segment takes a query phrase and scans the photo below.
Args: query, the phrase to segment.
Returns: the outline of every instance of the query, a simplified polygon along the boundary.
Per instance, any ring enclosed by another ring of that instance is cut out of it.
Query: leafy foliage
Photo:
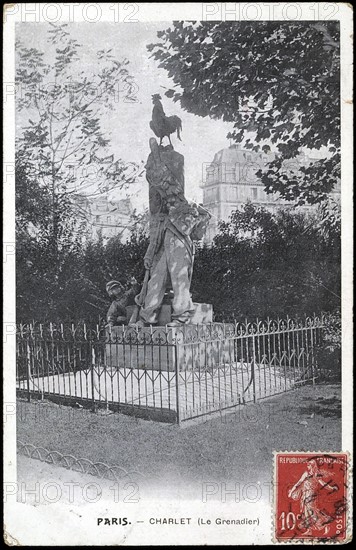
[[[54,263],[51,253],[50,241],[40,234],[37,238],[29,235],[17,240],[17,320],[24,322],[32,320],[49,321],[96,321],[105,317],[110,301],[106,293],[105,286],[109,280],[118,279],[126,284],[133,276],[140,282],[143,278],[143,257],[148,245],[148,240],[144,233],[133,232],[129,241],[123,244],[118,236],[105,243],[101,237],[95,242],[83,243],[63,235],[61,241],[62,245]]]
[[[106,294],[105,285],[111,279],[121,279],[128,282],[133,275],[138,281],[143,279],[143,257],[149,242],[145,234],[145,220],[143,216],[135,219],[131,239],[126,243],[122,243],[119,236],[111,239],[105,245],[102,238],[94,242],[86,241],[81,238],[84,232],[83,221],[76,217],[68,206],[70,198],[65,195],[55,205],[53,210],[52,196],[47,187],[42,187],[26,162],[26,157],[18,149],[16,163],[16,236],[17,320],[24,322],[32,320],[51,321],[64,321],[95,320],[104,317],[110,302]],[[58,231],[54,242],[52,227],[53,212],[55,214]]]
[[[19,320],[42,319],[47,320],[93,317],[106,309],[105,283],[117,270],[116,259],[120,252],[120,243],[112,251],[112,263],[106,261],[103,243],[84,245],[85,222],[71,196],[79,192],[87,195],[93,186],[92,167],[95,171],[95,193],[100,194],[114,187],[129,186],[137,177],[137,165],[126,163],[110,154],[110,143],[101,128],[101,117],[106,109],[112,109],[117,98],[119,82],[129,97],[134,88],[128,69],[128,60],[116,61],[109,50],[98,52],[98,69],[91,74],[85,72],[79,62],[80,44],[70,36],[66,25],[51,25],[48,34],[48,49],[45,53],[33,48],[25,48],[20,42],[17,46],[16,82],[18,86],[16,105],[26,123],[17,141],[16,156],[16,219],[17,315]],[[90,264],[93,246],[95,250],[95,257],[100,263],[96,269]],[[44,61],[52,56],[52,61]],[[100,279],[100,270],[104,273]]]
[[[292,317],[322,311],[330,311],[340,305],[340,235],[337,230],[321,233],[318,227],[319,213],[313,216],[282,210],[274,214],[248,203],[242,211],[234,211],[229,222],[222,222],[212,247],[201,247],[197,252],[192,284],[193,296],[197,301],[208,302],[213,304],[217,320],[265,318],[290,315]]]
[[[342,334],[341,313],[339,308],[337,308],[327,314],[324,319],[324,324],[323,337],[316,350],[316,356],[320,370],[321,378],[330,381],[330,377],[340,381],[341,379],[341,363],[342,341]]]
[[[55,59],[52,65],[44,62],[44,54],[35,49],[18,48],[17,79],[23,85],[17,108],[28,110],[29,122],[18,142],[16,166],[17,254],[17,320],[91,320],[105,315],[109,303],[104,284],[110,279],[143,279],[143,258],[148,242],[142,227],[145,216],[136,218],[136,229],[128,243],[121,243],[119,238],[84,244],[81,238],[81,221],[73,214],[71,196],[83,182],[73,170],[74,165],[85,166],[97,162],[105,176],[98,180],[103,191],[112,185],[127,185],[132,180],[123,163],[107,153],[108,141],[100,127],[101,110],[110,108],[115,92],[112,85],[119,78],[130,81],[125,62],[120,63],[112,59],[110,51],[97,53],[101,68],[92,78],[70,69],[77,61],[80,45],[69,36],[65,24],[51,28],[49,41],[55,48]],[[339,168],[338,69],[338,31],[336,23],[270,23],[256,23],[178,23],[160,34],[163,42],[150,48],[181,90],[168,90],[167,95],[195,114],[232,121],[236,127],[232,137],[237,141],[245,139],[247,148],[268,151],[271,145],[278,146],[280,154],[262,177],[269,190],[278,190],[286,198],[296,197],[300,201],[318,202],[334,184]],[[329,200],[314,218],[286,211],[273,214],[248,204],[220,226],[220,231],[211,247],[202,246],[197,248],[192,285],[193,300],[213,304],[217,320],[308,314],[322,310],[331,311],[340,304],[340,218],[338,205]],[[282,162],[297,155],[301,147],[329,147],[332,157],[305,169],[302,181],[280,178]],[[243,137],[251,130],[255,133],[254,144]],[[65,82],[70,82],[72,93],[68,94]]]
[[[147,46],[160,66],[166,70],[176,86],[165,93],[185,109],[199,116],[232,122],[234,130],[228,136],[238,142],[244,142],[244,147],[257,152],[269,152],[273,146],[277,151],[277,155],[265,172],[258,172],[268,192],[279,192],[285,199],[296,201],[300,204],[322,202],[335,185],[340,176],[340,102],[339,25],[337,21],[309,22],[281,22],[277,21],[259,22],[189,22],[177,21],[171,27],[158,33],[159,42]],[[296,157],[303,148],[312,149],[328,149],[325,157],[291,176],[283,173],[283,163],[288,159]]]
[[[129,186],[135,180],[138,166],[126,163],[110,154],[109,141],[101,128],[101,117],[106,110],[112,109],[118,97],[118,86],[126,87],[128,95],[133,88],[132,80],[127,67],[129,61],[125,58],[120,62],[113,58],[111,50],[98,52],[98,68],[89,75],[78,62],[81,45],[71,37],[66,24],[58,25],[51,25],[48,35],[48,52],[54,56],[54,63],[44,61],[45,53],[33,48],[25,48],[21,43],[17,44],[16,82],[18,89],[16,104],[18,111],[24,111],[29,120],[18,140],[18,147],[27,154],[27,163],[43,187],[49,189],[53,196],[59,201],[72,194],[89,192],[95,178],[95,193],[106,192],[113,187]],[[53,217],[53,232],[59,231]],[[75,209],[75,203],[71,202],[66,206]]]
[[[239,320],[283,316],[295,316],[333,310],[340,306],[340,234],[331,227],[328,232],[320,232],[318,225],[319,213],[313,217],[284,210],[274,214],[247,203],[244,210],[234,212],[229,222],[222,223],[212,246],[201,246],[197,248],[193,272],[192,293],[194,301],[213,304],[216,320]],[[99,316],[104,317],[109,304],[104,285],[111,279],[129,280],[133,276],[141,283],[144,275],[143,260],[148,244],[148,238],[139,225],[127,243],[120,242],[119,238],[112,238],[106,244],[100,239],[85,246],[73,244],[62,247],[58,273],[47,259],[46,243],[29,238],[21,243],[18,256],[20,278],[18,304],[18,318],[22,320],[28,319],[97,320]]]
[[[83,232],[83,221],[74,217],[71,211],[69,198],[64,195],[59,201],[55,196],[54,201],[49,189],[39,183],[21,150],[17,150],[16,159],[16,268],[17,290],[17,317],[22,320],[34,318],[49,319],[54,315],[61,315],[68,316],[68,312],[76,305],[68,299],[76,279],[80,280],[80,257],[83,243],[80,236]],[[53,223],[57,226],[56,234],[53,233]]]

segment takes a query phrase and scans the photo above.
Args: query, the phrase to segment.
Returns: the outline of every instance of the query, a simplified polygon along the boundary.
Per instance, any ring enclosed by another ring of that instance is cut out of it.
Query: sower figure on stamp
[[[147,287],[147,292],[140,313],[140,324],[156,324],[159,312],[167,286],[171,285],[174,295],[172,305],[172,321],[168,326],[178,326],[188,323],[194,312],[194,307],[190,293],[190,286],[192,274],[194,254],[194,240],[199,240],[203,237],[211,215],[202,207],[194,204],[190,204],[184,196],[184,157],[175,151],[172,146],[159,147],[155,139],[151,137],[150,142],[151,151],[146,166],[146,176],[149,183],[150,207],[150,243],[144,259],[145,268],[151,272]]]
[[[332,482],[333,472],[318,467],[317,460],[310,460],[306,465],[306,470],[288,493],[289,498],[296,500],[300,500],[300,516],[301,520],[298,524],[298,528],[305,534],[311,534],[313,529],[319,531],[324,530],[325,535],[328,531],[328,524],[332,522],[333,518],[323,510],[323,500],[328,494],[337,491],[338,486]]]

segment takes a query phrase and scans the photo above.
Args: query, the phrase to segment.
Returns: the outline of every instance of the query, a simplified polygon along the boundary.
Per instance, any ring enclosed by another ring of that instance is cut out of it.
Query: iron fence
[[[148,418],[171,422],[178,422],[239,406],[284,392],[316,379],[319,371],[315,353],[322,341],[323,316],[302,320],[269,320],[252,323],[214,323],[202,325],[188,325],[181,328],[149,327],[138,329],[126,326],[109,328],[55,324],[37,324],[19,325],[17,333],[17,390],[22,395],[53,399],[65,403],[91,407],[94,411],[100,407]]]

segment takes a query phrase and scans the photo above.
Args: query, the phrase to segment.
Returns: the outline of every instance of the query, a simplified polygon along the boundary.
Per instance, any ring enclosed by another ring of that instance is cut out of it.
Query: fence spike
[[[55,369],[61,368],[63,372],[64,394],[68,396],[67,379],[69,382],[69,392],[73,392],[70,388],[71,383],[69,377],[73,371],[73,361],[83,362],[87,363],[87,368],[92,368],[92,374],[94,382],[99,377],[102,381],[101,372],[93,371],[105,363],[105,354],[109,354],[110,349],[114,350],[114,348],[106,347],[111,344],[111,339],[106,338],[102,338],[103,334],[99,329],[98,325],[87,324],[82,321],[77,327],[72,323],[62,323],[58,321],[54,323],[48,322],[44,325],[38,322],[35,327],[32,323],[24,325],[22,322],[18,324],[20,346],[19,350],[20,358],[22,353],[24,364],[26,363],[26,349],[31,356],[31,362],[36,361],[41,358],[35,354],[41,352],[41,345],[37,346],[39,339],[45,337],[46,342],[48,339],[48,324],[55,341],[47,343],[50,350],[54,346],[54,361],[52,367]],[[231,328],[221,323],[210,323],[207,325],[197,324],[197,326],[185,326],[182,332],[188,336],[186,343],[190,346],[192,342],[201,342],[206,343],[211,341],[213,346],[215,341],[219,347],[222,334],[225,342],[229,342],[230,347],[230,340],[236,343],[236,358],[232,373],[236,377],[241,375],[237,373],[245,374],[245,370],[249,371],[251,366],[255,365],[258,368],[269,369],[273,375],[278,377],[282,376],[278,369],[282,368],[282,362],[286,360],[288,353],[288,361],[291,362],[295,359],[289,356],[291,352],[290,346],[303,344],[303,335],[305,331],[302,323],[297,326],[286,327],[284,319],[281,328],[282,334],[285,329],[290,327],[300,340],[295,343],[294,338],[290,341],[282,338],[279,345],[283,347],[276,351],[268,348],[255,353],[262,353],[262,361],[260,355],[251,355],[249,350],[247,356],[242,357],[240,353],[245,353],[244,345],[248,342],[252,342],[252,345],[258,346],[260,342],[264,341],[268,342],[268,338],[274,338],[276,330],[276,320],[268,318],[268,323],[272,323],[269,332],[265,322],[256,317],[256,322],[249,323],[246,317],[246,325],[242,322],[235,325],[241,327],[241,334],[231,335]],[[205,378],[194,378],[195,385],[193,398],[197,397],[196,402],[199,409],[205,415],[209,415],[215,410],[220,410],[220,414],[224,414],[224,409],[229,406],[236,404],[236,394],[230,399],[219,392],[220,400],[215,391],[217,384],[224,384],[224,378],[217,380],[216,376],[217,368],[221,367],[220,373],[225,374],[222,367],[226,368],[226,358],[224,348],[218,357],[219,365],[214,360],[213,353],[206,355],[200,355],[194,356],[194,369],[199,366],[205,374]],[[76,331],[77,336],[74,343],[68,338],[64,349],[62,342],[57,343],[58,335],[60,330],[66,334],[70,327]],[[207,402],[200,404],[197,391],[201,391],[202,386],[207,380],[215,386],[213,388],[210,384],[209,395],[207,395]],[[260,324],[263,324],[263,337],[260,341],[258,338],[252,338],[244,331],[244,327],[250,328],[254,330],[259,328]],[[40,366],[40,370],[31,374],[34,378],[31,382],[33,385],[31,391],[35,391],[35,384],[42,385],[42,373]],[[187,407],[185,417],[194,416],[197,412],[197,407],[192,405],[190,396],[186,403]],[[117,368],[117,375],[120,381],[120,385],[124,385],[130,383],[130,378],[126,378],[120,379],[120,367],[114,366],[120,363],[108,363],[112,370]],[[128,372],[130,371],[132,377],[136,372],[129,359],[130,355],[128,353],[123,360]],[[265,390],[259,386],[259,378],[257,375],[255,379],[257,395]],[[158,382],[161,375],[164,379],[164,372],[160,373],[157,371],[157,381],[155,384],[155,390],[159,396]],[[137,342],[133,343],[123,343],[126,350],[135,349]],[[309,344],[309,340],[307,341],[309,350],[305,360],[309,362],[310,347],[315,345],[314,341]],[[45,393],[50,393],[55,394],[57,390],[51,385]],[[161,345],[163,350],[168,343],[163,339],[155,345]],[[287,375],[292,384],[296,375],[291,373]],[[185,373],[187,386],[190,376],[188,368]],[[106,336],[112,333],[112,327],[108,326],[106,330]],[[319,327],[319,323],[314,326],[310,325],[307,332],[310,333],[309,328],[314,332],[314,328]],[[119,326],[118,332],[128,330],[128,326],[122,325],[122,330]],[[274,395],[272,385],[267,393]],[[57,374],[51,371],[47,376],[53,377]],[[177,374],[178,378],[177,382],[181,384],[181,379],[179,374]],[[32,347],[32,337],[33,336],[35,345]],[[62,356],[67,356],[66,361],[62,360]],[[243,399],[240,392],[238,398],[239,400]],[[151,334],[153,334],[153,326],[150,327]],[[304,352],[303,346],[298,352]],[[90,335],[90,343],[86,340]],[[212,390],[214,396],[213,401],[211,394]],[[89,377],[89,371],[84,375]],[[166,331],[171,329],[166,326]],[[29,340],[29,328],[31,332]],[[288,351],[284,350],[287,345]],[[26,348],[26,343],[28,341],[28,347]],[[242,347],[239,352],[240,343]],[[77,359],[77,352],[80,354]],[[279,317],[278,322],[282,322]],[[116,342],[116,346],[121,344]],[[209,326],[211,330],[209,335]],[[78,352],[78,343],[80,347]],[[50,379],[47,383],[50,385]],[[229,354],[231,350],[229,346]],[[189,363],[193,363],[189,359]],[[287,318],[290,321],[289,315]],[[113,398],[114,403],[116,399]],[[106,388],[106,382],[104,384]]]

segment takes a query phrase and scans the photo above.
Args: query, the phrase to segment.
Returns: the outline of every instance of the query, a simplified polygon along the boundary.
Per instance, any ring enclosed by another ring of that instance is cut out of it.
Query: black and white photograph
[[[7,4],[4,9],[4,302],[4,436],[5,510],[4,539],[7,545],[73,546],[102,545],[235,545],[345,543],[351,540],[352,378],[352,199],[352,9],[348,3],[143,3]]]

